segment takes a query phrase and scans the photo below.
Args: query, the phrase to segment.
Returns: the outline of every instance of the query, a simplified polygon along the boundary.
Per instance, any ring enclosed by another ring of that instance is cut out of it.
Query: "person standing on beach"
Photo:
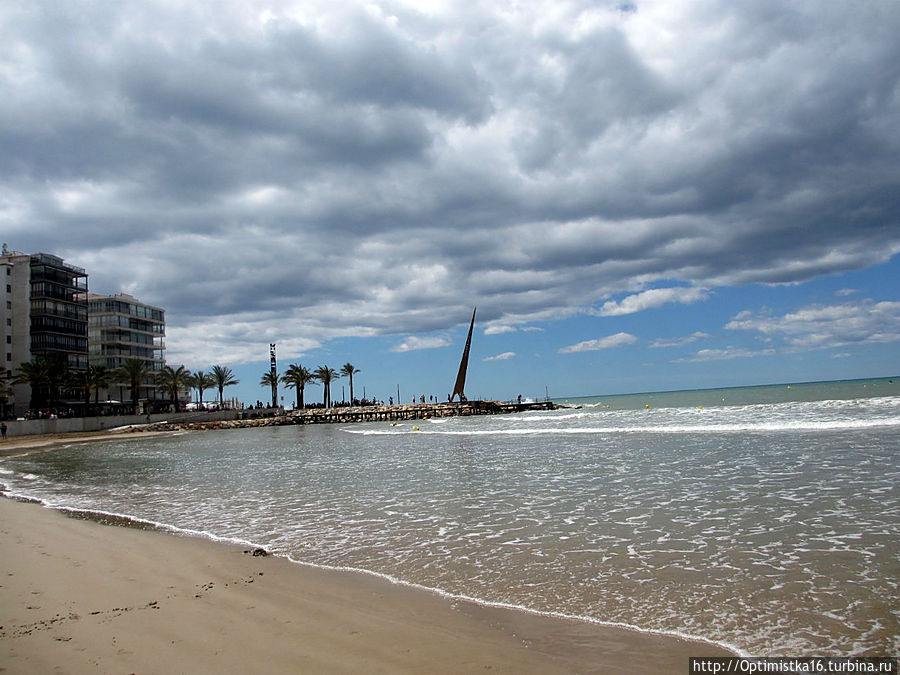
[[[0,424],[0,437],[1,435],[3,440],[6,440],[7,436],[7,432],[8,428],[4,421]]]

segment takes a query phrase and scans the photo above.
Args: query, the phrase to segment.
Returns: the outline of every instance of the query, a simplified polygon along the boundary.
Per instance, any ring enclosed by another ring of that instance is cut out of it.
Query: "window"
[[[7,293],[11,293],[12,291],[10,283],[9,285],[8,283],[6,287]]]
[[[11,336],[6,336],[6,342],[7,344],[11,344]]]
[[[12,355],[11,353],[7,353],[6,358],[7,361],[12,361]]]

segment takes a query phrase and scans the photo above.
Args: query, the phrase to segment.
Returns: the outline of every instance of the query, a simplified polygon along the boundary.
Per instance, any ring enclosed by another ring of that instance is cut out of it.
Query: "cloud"
[[[516,352],[509,351],[493,356],[481,359],[486,362],[488,361],[507,360],[516,357]]]
[[[635,313],[659,307],[665,304],[672,303],[690,304],[707,299],[709,293],[705,288],[670,288],[652,289],[626,297],[620,301],[608,301],[598,310],[592,312],[598,316],[615,316]]]
[[[781,338],[788,349],[799,350],[825,349],[855,344],[889,343],[900,340],[900,302],[876,302],[869,299],[859,302],[831,305],[814,305],[780,316],[742,312],[726,325],[725,329],[756,331],[765,336]]]
[[[590,1],[414,6],[379,0],[363,4],[324,2],[180,3],[146,0],[139,2],[2,3],[0,15],[4,46],[0,61],[0,208],[5,240],[15,250],[53,252],[88,270],[92,292],[127,292],[167,310],[170,358],[202,363],[266,353],[268,339],[297,340],[296,352],[343,336],[421,335],[465,325],[476,303],[487,335],[532,322],[549,322],[592,311],[607,317],[650,310],[668,303],[700,302],[722,285],[794,283],[881,263],[900,252],[897,132],[900,8],[892,3],[854,4],[803,2],[762,7],[756,1],[674,5],[654,0],[606,7]],[[226,329],[257,322],[239,337]]]
[[[268,347],[261,349],[266,340],[277,345],[277,353],[280,363],[297,359],[322,346],[320,342],[302,337],[289,337],[262,318],[246,316],[236,321],[233,316],[230,321],[209,321],[202,333],[188,328],[167,326],[167,342],[178,346],[177,350],[167,349],[167,360],[173,363],[182,363],[190,369],[206,368],[211,364],[233,364],[267,359]],[[216,353],[214,358],[198,358],[194,355],[204,355],[210,342],[224,346]],[[295,324],[297,333],[302,335],[304,331],[301,324]]]
[[[484,335],[493,335],[502,334],[520,331],[521,332],[543,332],[543,328],[536,326],[514,326],[506,324],[493,324],[486,327],[484,331]]]
[[[762,356],[770,356],[776,353],[776,349],[769,349],[755,350],[730,346],[723,349],[707,349],[699,350],[694,356],[676,359],[671,362],[676,363],[693,363],[713,361],[728,360],[738,358],[754,358]]]
[[[392,352],[404,352],[425,349],[431,349],[449,346],[452,342],[448,338],[442,337],[426,337],[410,336],[401,342],[395,345],[391,349]]]
[[[690,335],[685,337],[669,339],[658,339],[649,345],[652,348],[674,347],[678,347],[693,343],[703,339],[710,339],[712,336],[699,330]]]
[[[518,329],[516,327],[508,325],[499,324],[497,325],[491,325],[486,327],[484,331],[484,335],[494,335],[514,332]]]
[[[599,350],[618,347],[633,343],[637,341],[636,337],[630,334],[623,332],[622,332],[602,338],[585,341],[559,349],[557,353],[564,354]]]

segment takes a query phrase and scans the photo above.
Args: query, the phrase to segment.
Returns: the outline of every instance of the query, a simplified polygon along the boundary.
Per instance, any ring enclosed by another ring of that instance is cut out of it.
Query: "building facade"
[[[89,336],[89,361],[91,366],[102,366],[112,371],[123,366],[128,359],[136,359],[144,362],[148,375],[138,393],[137,399],[153,402],[163,400],[166,394],[154,383],[155,376],[165,365],[165,313],[163,309],[146,304],[127,294],[122,293],[108,296],[88,294]],[[106,392],[100,391],[100,400],[130,401],[132,395],[129,382],[114,381]]]
[[[5,299],[0,310],[0,327],[3,331],[4,374],[8,380],[3,388],[4,412],[22,416],[35,400],[54,407],[67,404],[59,397],[64,391],[58,387],[39,387],[35,390],[28,384],[9,385],[8,381],[22,365],[40,358],[53,359],[59,372],[86,370],[88,363],[88,337],[87,274],[84,269],[66,263],[60,257],[44,253],[26,254],[8,250],[4,244],[0,260],[0,276],[5,282]]]

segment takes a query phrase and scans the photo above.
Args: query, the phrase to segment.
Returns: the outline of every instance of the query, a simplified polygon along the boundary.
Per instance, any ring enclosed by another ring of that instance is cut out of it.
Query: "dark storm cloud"
[[[386,0],[380,3],[170,5],[155,2],[25,3],[0,8],[5,45],[0,66],[0,216],[4,238],[14,250],[51,250],[88,269],[92,291],[129,292],[168,309],[170,356],[202,362],[212,349],[238,359],[258,356],[258,343],[283,335],[299,351],[339,336],[436,332],[467,321],[473,304],[496,326],[585,312],[639,311],[667,302],[700,301],[722,284],[799,282],[884,261],[899,251],[900,99],[900,9],[893,3],[636,2],[623,5],[588,2],[424,8]]]

